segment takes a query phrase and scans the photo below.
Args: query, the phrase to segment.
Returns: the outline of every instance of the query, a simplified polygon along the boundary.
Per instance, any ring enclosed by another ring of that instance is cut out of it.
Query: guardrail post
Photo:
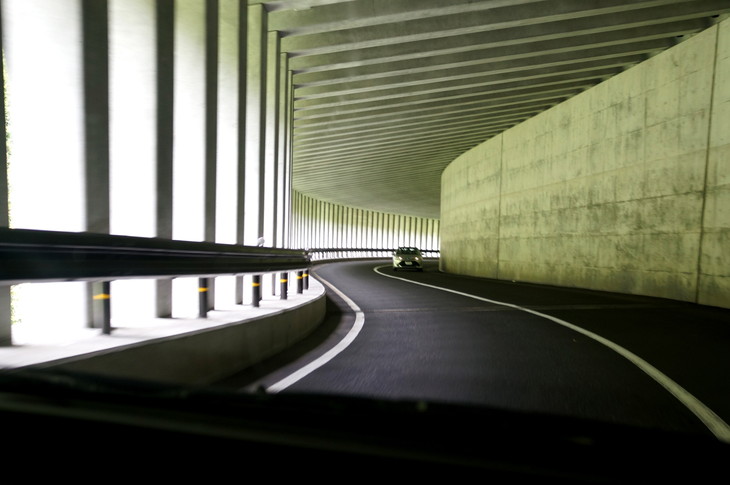
[[[280,299],[285,300],[287,299],[288,287],[288,273],[281,273],[280,278]]]
[[[301,295],[303,288],[303,270],[302,272],[301,270],[297,272],[297,293]]]
[[[199,278],[198,290],[199,294],[199,318],[207,318],[207,315],[209,307],[209,278]]]
[[[110,281],[104,281],[102,282],[96,282],[92,283],[92,318],[94,327],[101,327],[103,335],[111,335],[111,328]]]
[[[252,288],[252,305],[255,307],[259,307],[261,298],[261,275],[253,275]]]

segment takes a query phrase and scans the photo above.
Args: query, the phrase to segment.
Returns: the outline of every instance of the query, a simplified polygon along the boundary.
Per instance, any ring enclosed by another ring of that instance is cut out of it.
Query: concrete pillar
[[[289,152],[290,132],[289,101],[290,97],[289,86],[290,75],[288,71],[288,56],[284,53],[278,52],[278,60],[277,64],[279,81],[278,86],[279,99],[277,115],[277,151],[276,155],[277,165],[277,190],[276,217],[277,223],[275,229],[277,236],[276,241],[277,247],[290,247],[289,232],[290,216],[290,188],[291,172]],[[277,36],[277,46],[279,41]]]
[[[337,248],[342,247],[342,241],[341,237],[342,231],[338,229],[342,226],[342,206],[332,204],[331,208],[332,208],[332,242],[331,246]]]
[[[175,34],[175,0],[156,0],[156,50],[157,54],[156,103],[157,120],[156,135],[156,229],[156,237],[171,239],[173,235],[173,172],[174,80],[175,58],[174,54]],[[161,279],[156,282],[156,317],[172,317],[172,279]]]
[[[204,214],[204,241],[215,242],[216,238],[216,203],[218,131],[218,82],[219,60],[218,54],[219,44],[219,0],[206,0],[205,5],[205,103],[204,107],[205,133],[204,147],[205,153]]]
[[[85,230],[94,233],[109,233],[110,224],[109,129],[109,57],[108,34],[108,5],[106,0],[81,0],[83,73],[84,144]],[[87,325],[93,328],[103,328],[108,325],[109,315],[105,309],[109,304],[109,293],[103,293],[107,299],[103,305],[99,305],[100,283],[88,283],[86,287]]]
[[[267,40],[266,12],[263,5],[251,5],[247,7],[246,26],[246,50],[244,142],[245,154],[240,166],[244,170],[243,225],[243,244],[255,246],[258,239],[264,235],[263,213],[264,181],[264,158],[266,102],[266,62]],[[268,278],[262,278],[261,283],[265,285],[271,284]],[[264,245],[269,246],[273,245],[273,241],[265,240]],[[263,288],[260,293],[264,294]]]
[[[7,144],[5,123],[0,123],[0,227],[9,227],[8,187],[7,168]],[[12,337],[11,326],[12,322],[11,305],[11,286],[0,285],[0,346],[12,345]],[[5,87],[5,64],[4,59],[0,58],[0,81]],[[0,3],[0,51],[3,51],[2,40],[3,36],[2,29],[2,6]],[[5,117],[5,103],[0,103],[0,116],[4,121]]]
[[[399,216],[395,214],[391,214],[390,217],[391,239],[391,247],[395,248],[401,245],[399,234]]]
[[[292,198],[294,193],[292,184],[293,176],[293,112],[292,108],[293,104],[293,74],[289,69],[288,60],[288,56],[282,53],[282,65],[286,65],[286,85],[285,96],[286,104],[283,109],[286,115],[284,128],[285,134],[285,144],[284,151],[285,161],[286,181],[285,194],[286,198],[285,209],[285,235],[286,247],[292,247],[291,234],[293,221],[292,212]],[[301,245],[296,247],[302,247]]]
[[[336,230],[335,225],[334,213],[335,211],[335,205],[331,203],[326,203],[326,212],[327,216],[326,221],[327,226],[326,243],[326,247],[334,247],[335,245],[334,235]]]
[[[279,32],[266,32],[266,38],[267,46],[265,60],[265,96],[264,105],[266,110],[264,115],[263,162],[264,181],[263,196],[263,233],[265,238],[271,246],[277,246],[279,241],[278,220],[279,213],[278,208],[280,195],[278,191],[279,181],[278,146],[279,142],[279,130],[278,126],[280,101],[279,66]]]
[[[110,191],[109,174],[109,83],[108,10],[107,0],[82,0],[83,89],[85,161],[85,231],[108,234],[110,225],[109,195]]]
[[[264,158],[266,102],[265,90],[266,86],[266,56],[267,48],[266,25],[266,13],[263,5],[248,5],[247,30],[246,112],[245,178],[244,223],[244,245],[255,245],[258,238],[263,235],[264,226],[263,221]],[[271,245],[272,241],[268,240],[264,244]]]
[[[205,5],[205,130],[205,173],[204,196],[204,241],[216,242],[216,219],[218,143],[218,106],[219,42],[219,0],[206,0]],[[207,297],[205,301],[208,306],[206,310],[212,310],[215,305],[215,277],[207,280]]]
[[[355,236],[355,230],[353,222],[353,215],[354,209],[350,207],[346,207],[346,217],[344,222],[345,226],[344,230],[345,240],[344,245],[348,247],[354,246]]]
[[[318,223],[319,227],[317,241],[317,247],[323,248],[327,246],[329,242],[327,238],[328,222],[326,217],[327,213],[327,204],[322,201],[318,201],[317,216]]]
[[[314,236],[315,227],[313,223],[315,202],[313,199],[306,197],[301,197],[300,207],[303,206],[303,210],[304,216],[302,222],[302,229],[301,233],[298,237],[299,245],[308,245],[308,247],[312,248],[316,247]],[[296,217],[292,218],[296,220]]]
[[[367,223],[367,231],[365,239],[363,242],[363,245],[369,248],[375,248],[376,246],[375,240],[377,219],[375,211],[366,211]],[[369,253],[369,255],[373,255],[376,253]]]
[[[237,2],[238,6],[238,48],[237,95],[238,103],[237,108],[236,155],[237,159],[236,168],[237,172],[236,183],[236,221],[235,225],[236,231],[236,243],[243,245],[245,241],[244,234],[247,222],[245,209],[246,197],[246,148],[247,92],[248,60],[248,7]],[[243,304],[246,296],[252,294],[249,290],[253,283],[250,276],[246,277],[238,276],[235,280],[235,298],[237,304]]]
[[[304,217],[302,231],[298,238],[299,246],[305,245],[309,245],[309,247],[314,247],[313,236],[313,213],[314,201],[309,198],[301,200],[304,206]]]
[[[385,247],[382,239],[383,233],[383,213],[376,213],[376,238],[374,247],[381,248]]]

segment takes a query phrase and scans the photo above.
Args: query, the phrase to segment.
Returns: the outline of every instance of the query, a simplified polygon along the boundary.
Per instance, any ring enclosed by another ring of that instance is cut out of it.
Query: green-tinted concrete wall
[[[726,20],[629,70],[513,128],[460,156],[443,172],[441,212],[441,270],[476,276],[657,296],[730,308],[730,21]]]
[[[712,106],[712,116],[710,130],[705,202],[703,222],[703,231],[698,292],[700,303],[730,307],[730,20],[726,20],[719,28]]]

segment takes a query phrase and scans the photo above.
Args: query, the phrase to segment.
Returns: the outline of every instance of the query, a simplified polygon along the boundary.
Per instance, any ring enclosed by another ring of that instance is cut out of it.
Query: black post
[[[297,272],[297,294],[301,294],[303,290],[303,270],[302,272],[301,270]]]
[[[252,305],[257,308],[261,299],[261,275],[254,275],[252,285]]]
[[[309,289],[309,272],[308,270],[304,272],[303,277],[304,289]]]
[[[100,283],[92,283],[93,293],[93,308],[92,312],[94,316],[94,323],[102,328],[102,334],[107,335],[111,335],[111,328],[110,283],[108,280]]]
[[[208,306],[208,278],[199,278],[198,293],[199,291],[199,318],[207,318]]]
[[[288,274],[286,273],[281,273],[280,282],[280,299],[283,300],[287,299],[288,287]]]

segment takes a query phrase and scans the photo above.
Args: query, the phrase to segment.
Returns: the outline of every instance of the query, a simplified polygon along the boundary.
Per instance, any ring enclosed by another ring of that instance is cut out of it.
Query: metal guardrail
[[[7,285],[31,282],[70,281],[98,281],[135,278],[168,278],[186,276],[211,277],[227,275],[259,274],[306,269],[310,267],[313,260],[328,258],[343,259],[360,256],[373,257],[391,256],[395,248],[337,248],[287,249],[153,238],[89,233],[0,228],[0,284]],[[439,250],[421,250],[425,257],[438,256]]]
[[[365,258],[389,258],[396,250],[396,248],[316,248],[307,250],[311,255],[312,261],[318,261],[334,259]],[[421,249],[421,252],[424,257],[438,257],[440,254],[440,250]]]
[[[199,277],[199,317],[205,318],[209,309],[208,288],[212,277],[228,275],[253,275],[252,292],[252,306],[259,306],[261,274],[280,273],[281,298],[286,299],[288,288],[288,271],[297,271],[297,293],[308,287],[309,270],[313,260],[338,259],[355,259],[359,257],[388,257],[396,249],[378,248],[321,248],[301,250],[263,247],[90,233],[0,228],[0,285],[9,285],[38,282],[85,281],[94,282],[94,320],[106,334],[110,333],[110,281],[133,278],[160,279],[182,277]],[[438,254],[438,250],[423,250],[424,256]]]
[[[280,272],[281,298],[286,299],[288,288],[288,271],[297,271],[297,292],[301,293],[304,288],[308,288],[308,268],[312,265],[307,251],[212,243],[89,233],[0,228],[0,285],[40,282],[85,281],[93,283],[93,325],[101,327],[104,334],[111,334],[110,281],[134,278],[153,278],[198,277],[199,317],[205,318],[210,307],[208,297],[209,279],[216,276],[253,274],[252,304],[259,307],[261,274]]]
[[[210,277],[224,275],[258,274],[302,269],[310,267],[310,258],[306,251],[212,243],[100,234],[0,228],[0,283],[5,285],[32,282],[63,281],[96,281],[135,278],[162,278],[186,276]]]

